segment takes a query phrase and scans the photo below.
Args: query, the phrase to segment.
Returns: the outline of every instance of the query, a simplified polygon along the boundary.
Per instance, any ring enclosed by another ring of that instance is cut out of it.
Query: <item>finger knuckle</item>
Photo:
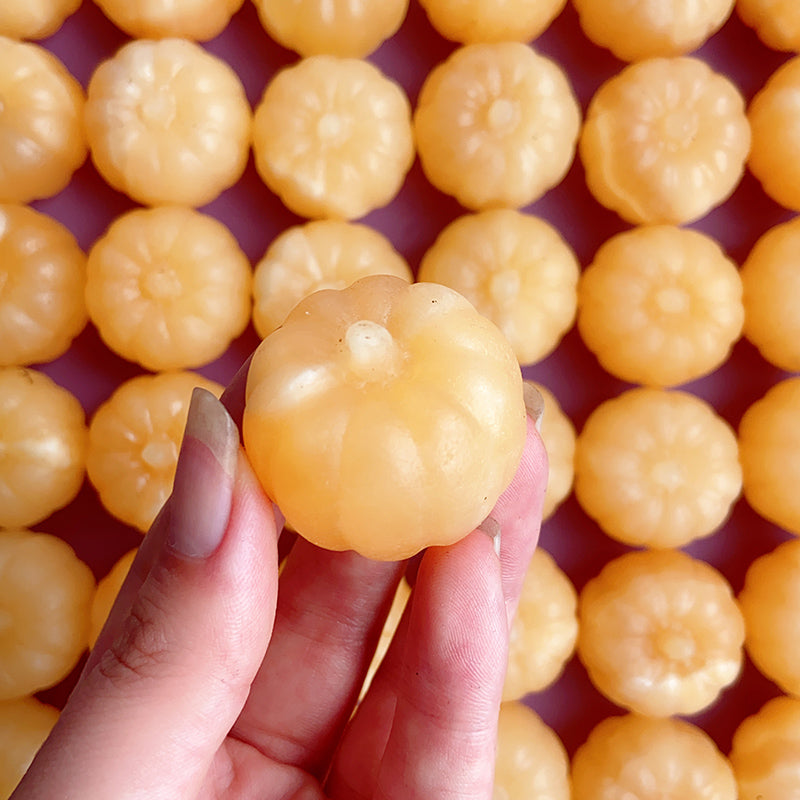
[[[114,684],[128,685],[132,682],[140,681],[161,673],[170,661],[169,639],[163,623],[163,617],[157,604],[141,594],[127,618],[120,634],[111,644],[99,662],[98,669],[103,676]]]

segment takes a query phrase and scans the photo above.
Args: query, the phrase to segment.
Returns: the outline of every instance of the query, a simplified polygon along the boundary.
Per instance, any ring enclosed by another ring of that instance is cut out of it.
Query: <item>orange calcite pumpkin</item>
[[[292,528],[312,542],[333,550],[353,550],[376,560],[400,560],[427,546],[454,543],[475,528],[490,512],[517,469],[527,431],[521,374],[514,352],[499,330],[456,291],[432,283],[409,284],[399,277],[367,276],[343,290],[321,290],[300,302],[279,329],[265,339],[254,354],[249,371],[243,424],[244,446],[264,489],[280,508]]]

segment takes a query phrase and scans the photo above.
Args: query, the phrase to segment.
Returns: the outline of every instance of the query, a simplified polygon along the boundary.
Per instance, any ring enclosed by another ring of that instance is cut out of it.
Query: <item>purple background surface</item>
[[[464,210],[427,184],[417,162],[395,202],[362,220],[385,233],[414,269],[441,229]],[[628,387],[603,371],[572,329],[549,358],[525,370],[525,375],[549,386],[579,431],[589,413],[601,402]],[[108,516],[87,481],[76,501],[35,528],[63,536],[101,578],[119,556],[141,541],[140,534]],[[577,158],[564,182],[526,210],[552,222],[569,241],[584,266],[605,238],[627,227],[617,216],[598,205],[586,189],[580,163]],[[279,232],[301,220],[285,209],[257,176],[251,160],[242,181],[204,209],[228,225],[254,264]],[[90,416],[122,381],[143,371],[108,351],[91,324],[63,357],[40,368],[78,396]],[[627,550],[604,535],[570,497],[543,527],[541,542],[580,589],[610,558]],[[549,689],[526,699],[560,735],[570,753],[585,739],[594,723],[619,710],[592,688],[577,658],[572,659],[561,678]],[[254,106],[272,75],[297,57],[268,39],[249,0],[224,32],[206,47],[229,62],[241,78]],[[713,374],[684,387],[710,402],[735,427],[745,409],[785,374],[765,362],[751,345],[741,340],[726,363]],[[117,215],[133,207],[132,201],[106,186],[88,160],[61,195],[35,205],[68,225],[87,250]],[[729,520],[716,534],[686,549],[720,569],[738,592],[748,563],[789,536],[763,520],[740,499]],[[729,201],[692,227],[713,235],[739,264],[759,235],[772,225],[792,216],[769,200],[749,173]],[[583,37],[574,10],[569,5],[534,46],[555,59],[566,69],[584,111],[595,89],[624,65]],[[370,58],[405,87],[413,104],[426,73],[455,47],[435,33],[416,0],[412,0],[407,19],[400,31]],[[735,17],[696,54],[733,79],[748,101],[786,56],[769,50]],[[98,63],[111,55],[127,39],[87,0],[58,33],[44,42],[85,86]],[[747,662],[741,678],[713,707],[691,720],[702,726],[727,753],[734,726],[779,691]],[[198,371],[223,384],[229,381],[258,341],[251,327],[221,358]],[[78,671],[41,697],[58,705],[63,704]]]

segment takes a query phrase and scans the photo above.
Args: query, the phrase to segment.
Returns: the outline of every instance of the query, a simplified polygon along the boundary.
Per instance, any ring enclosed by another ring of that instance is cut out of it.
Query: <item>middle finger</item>
[[[253,746],[267,758],[303,769],[322,778],[356,701],[405,563],[372,561],[352,552],[330,552],[299,538],[290,553],[281,577],[273,636],[244,708],[231,734]]]

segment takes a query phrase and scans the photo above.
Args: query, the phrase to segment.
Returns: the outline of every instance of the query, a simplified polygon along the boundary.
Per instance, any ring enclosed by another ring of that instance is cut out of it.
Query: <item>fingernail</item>
[[[198,387],[193,392],[175,476],[173,490],[169,501],[168,544],[177,553],[193,558],[205,558],[212,554],[222,541],[229,520],[239,444],[238,430],[221,402],[210,392]]]
[[[524,402],[528,415],[532,420],[538,432],[541,433],[542,419],[544,411],[544,399],[541,393],[535,385],[530,380],[523,380],[523,394]]]
[[[484,532],[492,541],[495,552],[499,559],[500,556],[501,536],[501,526],[497,520],[490,516],[485,519],[478,527],[478,529]]]

